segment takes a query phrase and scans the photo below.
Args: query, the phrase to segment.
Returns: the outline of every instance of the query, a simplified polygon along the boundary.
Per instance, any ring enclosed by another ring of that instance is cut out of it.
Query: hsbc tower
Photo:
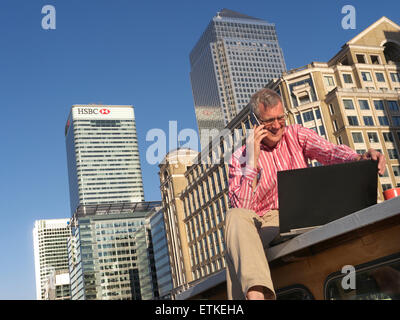
[[[106,105],[73,105],[66,124],[65,132],[67,155],[71,211],[72,215],[80,205],[109,204],[115,203],[138,202],[144,202],[144,194],[136,130],[134,111],[133,106]]]

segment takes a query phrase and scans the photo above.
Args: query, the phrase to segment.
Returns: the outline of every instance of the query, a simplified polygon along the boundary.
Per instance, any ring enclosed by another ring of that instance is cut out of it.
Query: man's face
[[[285,126],[285,116],[283,107],[281,102],[278,102],[278,104],[272,107],[265,108],[261,103],[259,107],[260,113],[260,121],[261,125],[263,125],[265,130],[267,130],[268,135],[262,139],[262,143],[272,148],[277,145],[282,138],[284,132]]]

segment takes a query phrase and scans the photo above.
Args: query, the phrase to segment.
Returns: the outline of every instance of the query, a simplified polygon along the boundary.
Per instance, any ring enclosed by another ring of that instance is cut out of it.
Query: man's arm
[[[263,125],[256,126],[249,136],[246,142],[246,148],[237,151],[232,155],[231,162],[229,166],[229,196],[232,207],[250,209],[255,211],[257,206],[256,200],[257,198],[256,190],[257,190],[256,186],[258,182],[257,176],[261,174],[261,170],[258,166],[258,162],[260,151],[260,145],[263,138],[268,134]]]
[[[378,160],[378,171],[380,175],[384,174],[386,166],[385,157],[380,153],[374,149],[370,149],[364,155],[360,155],[346,145],[336,145],[319,136],[316,132],[310,129],[298,126],[297,132],[299,143],[302,145],[304,154],[307,158],[315,159],[323,164],[333,164],[366,159]]]
[[[254,190],[256,190],[257,178],[259,171],[247,163],[242,166],[239,160],[236,156],[237,152],[232,155],[231,163],[229,165],[229,196],[232,207],[237,208],[244,208],[252,210],[255,210],[255,202],[256,196]]]

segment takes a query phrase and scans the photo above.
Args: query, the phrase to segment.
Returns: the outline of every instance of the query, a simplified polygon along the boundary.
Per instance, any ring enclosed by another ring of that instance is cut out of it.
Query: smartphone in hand
[[[260,123],[257,117],[254,113],[255,112],[251,112],[250,115],[250,121],[254,128],[254,126],[259,126],[260,124]]]

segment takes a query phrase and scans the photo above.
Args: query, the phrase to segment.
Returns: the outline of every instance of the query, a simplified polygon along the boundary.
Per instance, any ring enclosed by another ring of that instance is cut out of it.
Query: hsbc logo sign
[[[105,108],[99,110],[100,113],[105,115],[110,113],[110,110],[108,109],[103,109]]]
[[[95,115],[99,114],[106,115],[110,114],[111,111],[109,109],[105,108],[100,109],[98,108],[80,108],[77,110],[79,115]]]

